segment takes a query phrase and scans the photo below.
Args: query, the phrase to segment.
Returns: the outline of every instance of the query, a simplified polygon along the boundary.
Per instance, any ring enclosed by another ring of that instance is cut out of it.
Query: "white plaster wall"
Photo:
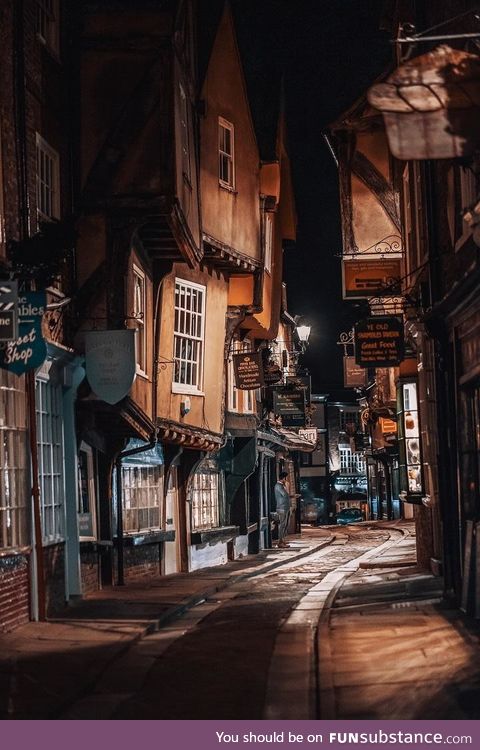
[[[234,553],[235,559],[242,557],[248,556],[248,535],[243,535],[245,536],[240,536],[235,539],[234,546]]]
[[[225,564],[228,560],[227,549],[227,543],[223,542],[219,542],[213,545],[208,545],[199,547],[193,546],[189,547],[189,570],[191,571],[213,566]]]

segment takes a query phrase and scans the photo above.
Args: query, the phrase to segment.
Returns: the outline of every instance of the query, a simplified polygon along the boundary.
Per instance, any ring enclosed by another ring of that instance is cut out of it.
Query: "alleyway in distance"
[[[309,529],[293,540],[290,550],[268,552],[253,573],[250,567],[228,581],[229,567],[213,569],[196,590],[197,604],[148,634],[136,630],[143,617],[147,620],[161,601],[185,600],[187,577],[174,576],[156,588],[116,590],[72,608],[68,619],[46,624],[32,623],[0,639],[0,672],[3,697],[0,707],[1,718],[139,719],[433,718],[441,704],[443,718],[477,718],[480,669],[477,635],[468,632],[457,617],[439,608],[441,582],[415,568],[413,524],[366,523],[342,528]],[[51,663],[55,677],[49,681],[44,665]]]

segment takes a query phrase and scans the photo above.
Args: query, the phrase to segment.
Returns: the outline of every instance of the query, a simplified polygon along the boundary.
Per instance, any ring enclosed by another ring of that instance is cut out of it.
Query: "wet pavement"
[[[443,718],[476,718],[480,663],[477,634],[466,626],[457,611],[447,610],[441,602],[441,581],[416,568],[413,525],[406,523],[360,524],[340,529],[306,529],[289,550],[275,550],[218,568],[165,578],[150,586],[131,586],[104,591],[70,608],[62,620],[46,623],[32,623],[0,638],[0,718],[123,719],[386,718],[431,718],[435,701],[443,707]]]

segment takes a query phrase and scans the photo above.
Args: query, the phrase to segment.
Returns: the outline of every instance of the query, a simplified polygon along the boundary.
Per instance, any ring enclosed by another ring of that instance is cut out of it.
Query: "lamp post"
[[[311,330],[311,327],[307,325],[298,325],[295,330],[301,347],[301,352],[304,353],[308,344],[308,342]]]

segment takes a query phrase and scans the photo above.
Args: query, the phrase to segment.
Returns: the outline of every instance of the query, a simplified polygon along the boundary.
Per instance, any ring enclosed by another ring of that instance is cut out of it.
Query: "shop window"
[[[218,124],[219,146],[219,181],[221,186],[231,189],[234,189],[234,128],[233,124],[220,117]]]
[[[203,530],[220,526],[219,502],[220,480],[220,473],[213,471],[204,471],[194,473],[191,482],[191,514],[192,530]]]
[[[417,394],[417,385],[414,381],[400,384],[398,401],[399,405],[398,423],[399,427],[400,473],[402,490],[413,496],[423,493],[419,416]]]
[[[146,373],[147,366],[146,345],[146,284],[145,275],[141,269],[134,265],[133,268],[133,314],[136,326],[136,355],[137,371],[142,374]]]
[[[58,54],[59,50],[59,0],[36,0],[36,31],[38,40],[48,48],[53,53]]]
[[[96,521],[96,491],[93,452],[92,448],[86,444],[82,442],[78,456],[78,518],[79,536],[81,540],[93,540],[97,538]]]
[[[36,397],[37,437],[42,529],[43,542],[48,543],[62,541],[64,537],[64,501],[65,497],[64,478],[63,406],[61,385],[37,377],[35,391]]]
[[[177,392],[192,393],[200,392],[202,387],[205,327],[205,307],[206,287],[179,279],[175,283],[174,349],[174,373],[173,390]]]
[[[24,379],[0,369],[0,549],[25,546],[30,543],[27,503],[30,498],[30,480],[29,461],[27,457],[27,433],[26,402],[24,386]]]
[[[163,466],[155,465],[135,465],[123,464],[122,469],[123,486],[122,490],[123,510],[123,523],[124,533],[132,533],[157,529],[161,528],[161,513],[163,494]]]
[[[459,426],[459,460],[460,484],[463,510],[466,519],[478,519],[480,514],[480,387],[466,391],[462,391],[460,395]]]
[[[38,217],[42,220],[48,219],[59,218],[60,212],[60,184],[59,155],[37,132],[36,137],[36,186],[37,208]]]

